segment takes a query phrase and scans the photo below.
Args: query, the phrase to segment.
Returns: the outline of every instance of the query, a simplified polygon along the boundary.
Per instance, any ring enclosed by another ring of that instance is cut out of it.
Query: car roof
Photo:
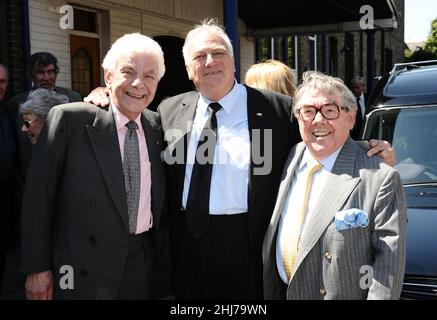
[[[393,69],[389,74],[383,76],[376,84],[369,99],[369,108],[372,109],[390,106],[411,106],[418,105],[437,104],[437,60],[433,61],[429,61],[412,63],[396,64]]]

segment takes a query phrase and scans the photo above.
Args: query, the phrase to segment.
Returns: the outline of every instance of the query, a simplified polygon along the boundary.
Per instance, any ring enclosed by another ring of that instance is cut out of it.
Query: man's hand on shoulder
[[[386,164],[391,166],[393,167],[396,163],[396,155],[394,150],[389,142],[382,140],[371,139],[369,142],[370,149],[367,153],[368,156],[372,156],[376,155],[380,157]]]
[[[53,298],[54,282],[53,275],[51,271],[43,271],[45,272],[36,273],[28,275],[26,281],[25,286],[26,298],[29,300],[52,300]]]
[[[90,92],[89,95],[84,98],[84,102],[91,103],[101,107],[105,107],[110,104],[109,103],[109,96],[108,98],[109,93],[109,89],[105,87],[97,87]]]

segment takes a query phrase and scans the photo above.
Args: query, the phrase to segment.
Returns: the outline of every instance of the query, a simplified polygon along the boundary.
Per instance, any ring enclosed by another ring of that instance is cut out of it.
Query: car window
[[[367,138],[372,138],[383,139],[391,142],[397,156],[397,163],[395,167],[400,173],[404,184],[411,184],[437,182],[437,107],[422,108],[405,108],[378,110],[372,113],[369,117]]]

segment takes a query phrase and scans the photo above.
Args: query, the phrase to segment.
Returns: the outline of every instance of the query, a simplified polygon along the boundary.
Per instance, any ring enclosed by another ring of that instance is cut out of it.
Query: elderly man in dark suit
[[[158,115],[145,109],[153,99],[158,83],[165,71],[163,53],[160,46],[152,39],[138,34],[130,34],[122,37],[115,42],[107,54],[103,62],[105,82],[110,91],[111,106],[102,109],[86,103],[74,103],[54,107],[49,114],[46,124],[38,140],[30,166],[23,204],[22,231],[22,268],[27,275],[26,294],[29,299],[146,299],[170,294],[169,272],[168,231],[164,211],[165,177],[161,159],[162,137]]]
[[[406,223],[406,201],[399,173],[376,157],[369,158],[358,144],[349,137],[349,131],[354,125],[357,107],[353,95],[340,79],[327,76],[317,72],[306,72],[303,77],[303,82],[298,88],[295,95],[294,114],[298,118],[300,131],[303,141],[293,148],[286,162],[275,208],[263,243],[264,293],[267,299],[398,299],[401,291],[405,265]]]

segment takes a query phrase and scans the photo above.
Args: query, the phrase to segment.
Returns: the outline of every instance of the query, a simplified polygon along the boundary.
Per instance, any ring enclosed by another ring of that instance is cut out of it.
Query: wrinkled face
[[[353,83],[351,86],[351,90],[355,96],[356,98],[360,97],[362,93],[363,93],[365,88],[363,84],[357,83]]]
[[[303,121],[298,115],[299,127],[301,136],[304,142],[314,159],[318,160],[326,158],[343,145],[349,136],[349,132],[353,128],[355,120],[355,112],[341,109],[343,107],[343,100],[338,92],[332,95],[328,96],[316,90],[304,92],[299,102],[298,108],[305,106],[313,106],[319,109],[325,105],[336,105],[340,107],[339,117],[334,120],[326,120],[319,111],[316,114],[314,120],[310,121]]]
[[[55,87],[56,83],[57,73],[56,75],[55,66],[52,64],[46,65],[48,66],[38,68],[32,78],[33,83],[34,81],[34,86],[37,88],[44,88],[48,90],[52,90]]]
[[[37,117],[32,113],[27,113],[22,115],[24,123],[22,127],[22,132],[24,132],[27,136],[28,137],[31,144],[35,144],[38,138],[42,128],[44,124],[44,121],[43,121]]]
[[[131,120],[134,120],[152,101],[156,92],[158,83],[158,64],[152,54],[143,52],[141,53],[133,53],[128,56],[122,56],[118,61],[114,71],[105,70],[105,81],[106,85],[110,90],[110,98],[115,107],[122,113]]]
[[[189,48],[189,61],[186,67],[188,73],[189,79],[193,81],[198,90],[209,99],[214,101],[218,101],[229,93],[234,85],[234,75],[235,69],[234,64],[234,60],[229,54],[224,40],[218,35],[214,33],[203,33],[198,35]]]
[[[6,93],[8,81],[7,73],[5,69],[1,67],[0,68],[0,101],[4,100]]]

